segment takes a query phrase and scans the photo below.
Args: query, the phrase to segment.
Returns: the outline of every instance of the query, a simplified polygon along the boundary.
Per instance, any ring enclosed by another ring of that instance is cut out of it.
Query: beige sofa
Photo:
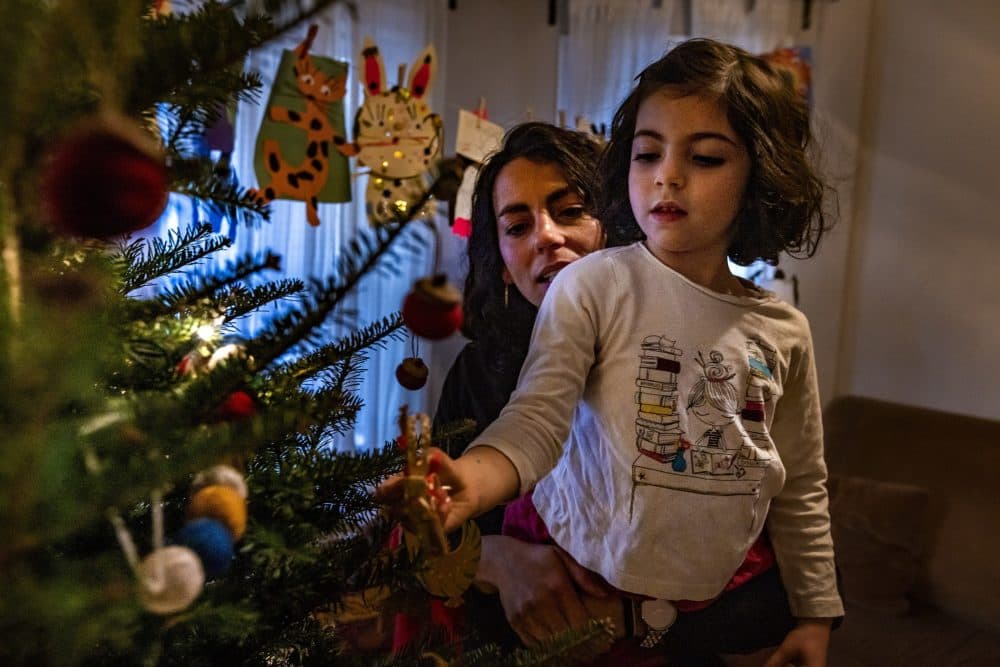
[[[833,401],[825,412],[826,453],[830,471],[831,519],[848,612],[843,625],[832,637],[829,667],[948,666],[1000,666],[1000,446],[1000,422],[855,397],[841,397]]]

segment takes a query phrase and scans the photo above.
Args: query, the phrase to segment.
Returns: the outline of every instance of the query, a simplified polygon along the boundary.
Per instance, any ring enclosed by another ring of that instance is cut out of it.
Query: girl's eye
[[[725,163],[725,158],[703,155],[694,155],[692,159],[694,163],[700,166],[712,167],[719,166]]]
[[[659,158],[659,154],[655,152],[638,152],[634,155],[633,160],[637,162],[652,162]]]

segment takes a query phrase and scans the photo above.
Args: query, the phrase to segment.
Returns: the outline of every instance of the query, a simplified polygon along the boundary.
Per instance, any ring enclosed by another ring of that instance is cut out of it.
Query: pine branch
[[[239,312],[243,312],[252,305],[258,307],[263,304],[256,299],[268,294],[267,288],[249,293],[240,290],[236,285],[240,281],[267,270],[280,270],[280,257],[270,252],[257,256],[247,255],[230,262],[217,272],[193,276],[186,282],[163,288],[156,298],[143,301],[133,301],[129,314],[138,319],[149,319],[177,313],[211,297],[217,298],[214,304],[216,312],[226,312],[230,306],[236,306]],[[289,280],[275,285],[272,291],[275,295],[295,293],[304,289],[301,281]],[[163,265],[172,260],[172,256],[168,252],[166,256],[154,258],[157,263]],[[228,287],[232,289],[229,294],[222,295],[218,293]],[[196,253],[192,253],[191,257],[202,258]],[[223,299],[231,296],[231,301]]]
[[[260,220],[270,220],[270,207],[249,194],[249,190],[240,186],[226,161],[216,163],[207,158],[177,158],[172,160],[170,170],[172,191],[192,198],[210,208],[214,214],[226,217],[234,224],[241,224],[245,226],[256,226]]]
[[[241,21],[231,9],[211,0],[193,12],[185,14],[176,14],[143,22],[140,38],[145,46],[143,56],[136,64],[132,73],[135,84],[130,87],[127,110],[138,113],[160,102],[166,102],[184,109],[209,109],[220,101],[218,91],[223,90],[239,96],[250,94],[257,87],[239,85],[234,92],[232,86],[248,52],[263,45],[276,30],[267,16],[254,14]]]
[[[249,288],[245,286],[235,286],[227,293],[217,295],[218,302],[225,307],[224,321],[231,322],[259,309],[268,304],[286,300],[299,294],[304,290],[304,283],[297,279],[285,279]]]
[[[406,229],[405,224],[395,224],[381,227],[372,232],[363,232],[350,243],[339,263],[339,275],[332,277],[324,284],[313,282],[313,292],[302,306],[275,319],[271,324],[270,331],[264,333],[253,344],[252,354],[264,364],[268,364],[294,346],[304,343],[315,342],[316,330],[339,305],[346,296],[364,276],[374,269],[389,252],[392,244]]]
[[[128,262],[122,274],[122,285],[119,290],[121,294],[125,295],[156,280],[197,262],[232,244],[228,239],[211,235],[211,227],[207,225],[191,226],[186,232],[171,232],[166,239],[156,238],[136,242],[121,249],[122,258]]]
[[[309,354],[304,355],[275,369],[272,377],[276,380],[282,376],[301,382],[315,375],[323,369],[340,362],[367,349],[383,349],[389,340],[398,340],[404,336],[402,318],[397,312],[379,321],[373,322],[358,330],[354,331],[339,340],[324,346]]]

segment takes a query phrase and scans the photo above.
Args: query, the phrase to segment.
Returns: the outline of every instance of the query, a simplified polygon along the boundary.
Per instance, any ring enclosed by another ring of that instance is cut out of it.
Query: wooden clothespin
[[[566,114],[564,110],[558,110],[558,123],[559,127],[564,128],[566,127]]]
[[[485,97],[481,96],[479,102],[477,113],[476,127],[479,128],[481,127],[481,122],[485,115],[486,111],[486,101]]]
[[[400,64],[398,67],[398,75],[397,80],[399,89],[402,90],[404,87],[406,68],[406,64]]]

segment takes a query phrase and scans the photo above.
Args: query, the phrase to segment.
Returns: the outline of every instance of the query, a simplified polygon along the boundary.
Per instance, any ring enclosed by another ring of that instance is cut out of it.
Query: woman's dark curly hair
[[[501,148],[490,156],[478,174],[472,198],[472,230],[468,244],[468,269],[464,292],[464,321],[462,331],[465,336],[482,344],[510,351],[515,359],[525,353],[537,310],[512,284],[509,290],[509,303],[505,307],[503,271],[505,266],[501,256],[494,202],[494,189],[497,178],[502,169],[518,157],[540,164],[552,164],[559,168],[568,184],[582,197],[584,209],[589,213],[593,213],[597,186],[597,164],[601,148],[586,135],[542,122],[527,122],[511,128],[506,134]]]
[[[807,103],[771,65],[739,48],[706,39],[694,39],[682,43],[643,70],[637,78],[638,83],[618,109],[612,121],[611,134],[599,167],[603,180],[598,213],[610,235],[643,238],[630,206],[628,183],[632,143],[640,104],[650,95],[669,85],[681,94],[717,94],[725,106],[729,122],[745,144],[752,166],[741,212],[737,218],[727,256],[740,266],[762,259],[775,265],[782,250],[794,256],[812,257],[827,226],[822,204],[828,189],[811,165],[807,150],[811,137]]]

